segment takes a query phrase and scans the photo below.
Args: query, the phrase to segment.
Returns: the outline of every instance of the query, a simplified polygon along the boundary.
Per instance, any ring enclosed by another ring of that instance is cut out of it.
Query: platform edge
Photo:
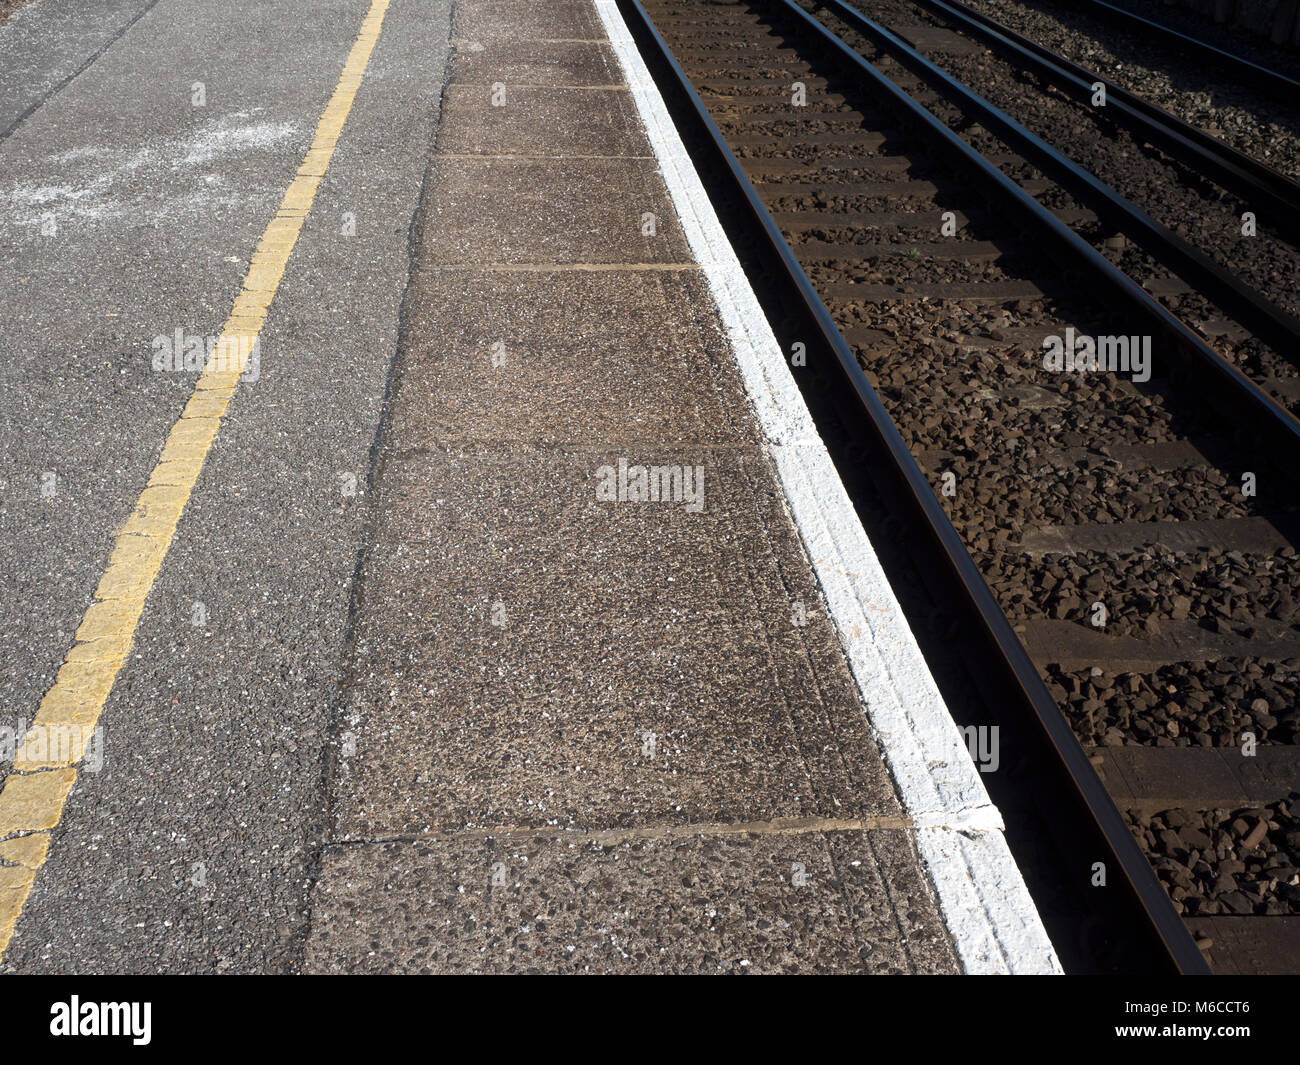
[[[823,592],[866,715],[880,743],[904,805],[917,828],[914,835],[964,970],[971,974],[1056,974],[1063,971],[1003,834],[1001,815],[991,802],[826,449],[768,323],[615,1],[592,0],[624,75],[692,253],[708,282],[789,510]]]

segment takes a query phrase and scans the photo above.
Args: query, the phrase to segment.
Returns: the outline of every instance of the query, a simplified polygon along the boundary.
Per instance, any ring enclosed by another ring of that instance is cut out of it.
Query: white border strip
[[[962,964],[968,973],[1059,973],[1062,969],[1004,838],[1002,818],[988,796],[826,450],[776,340],[614,0],[593,0],[631,91],[692,252],[708,280],[786,500],[828,604],[866,712],[884,751],[905,807],[916,825],[915,842],[929,871]]]

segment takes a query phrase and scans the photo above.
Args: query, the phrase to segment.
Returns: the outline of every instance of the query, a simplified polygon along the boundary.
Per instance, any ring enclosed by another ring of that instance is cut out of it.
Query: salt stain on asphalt
[[[98,221],[127,216],[138,220],[143,212],[152,217],[172,216],[176,207],[212,207],[214,199],[211,187],[226,184],[220,174],[202,174],[201,183],[181,196],[150,202],[146,208],[140,196],[124,198],[118,194],[144,187],[144,183],[126,180],[141,171],[164,169],[176,173],[206,168],[217,161],[255,152],[269,152],[286,146],[300,149],[297,124],[287,122],[247,121],[254,116],[248,111],[223,116],[187,138],[168,140],[131,149],[90,146],[80,147],[51,158],[51,164],[68,168],[84,167],[89,171],[84,180],[19,183],[0,193],[0,203],[6,203],[8,224],[20,227],[42,225],[52,214],[56,220]],[[240,198],[230,192],[222,198],[233,206]]]

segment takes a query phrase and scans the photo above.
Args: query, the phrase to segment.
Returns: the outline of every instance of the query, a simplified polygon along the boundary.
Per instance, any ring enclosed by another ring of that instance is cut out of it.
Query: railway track
[[[1186,32],[1118,4],[1108,3],[1103,0],[1091,0],[1084,8],[1093,17],[1103,19],[1127,32],[1137,34],[1161,47],[1173,49],[1222,70],[1233,78],[1274,94],[1280,99],[1294,101],[1300,82],[1293,77],[1253,58],[1235,54],[1204,39],[1195,32]]]
[[[845,4],[830,9],[883,45],[926,83],[945,87],[944,75],[957,78],[960,86],[948,86],[944,97],[966,109],[973,87],[988,104],[980,110],[996,121],[989,128],[1097,215],[1080,229],[1111,261],[1142,281],[1170,310],[1192,323],[1236,365],[1243,366],[1283,407],[1296,405],[1295,348],[1300,337],[1299,298],[1290,281],[1300,270],[1300,184],[1129,91],[1102,74],[1065,59],[956,0],[889,0],[871,5],[872,20]],[[1225,320],[1220,309],[1228,308],[1237,327]],[[891,35],[885,22],[904,28]]]
[[[1262,56],[1238,35],[1227,44],[1220,34],[1219,45],[1241,50],[1241,55],[1271,64],[1277,77],[1265,85],[1238,69],[1237,62],[1222,63],[1214,56],[1205,56],[1155,28],[1148,32],[1097,4],[1063,0],[959,0],[967,8],[1030,38],[1032,42],[1095,72],[1219,140],[1285,174],[1293,181],[1300,180],[1300,125],[1293,102],[1300,94],[1300,56],[1273,50]],[[1180,24],[1201,19],[1192,13],[1180,13],[1165,4],[1160,14]],[[1131,6],[1144,0],[1124,0]]]
[[[682,128],[690,131],[740,253],[763,275],[779,338],[808,354],[795,364],[815,408],[834,423],[832,449],[873,535],[900,569],[910,615],[959,723],[976,730],[999,725],[1007,757],[987,780],[1067,969],[1163,968],[1268,971],[1292,966],[1300,921],[1300,715],[1300,567],[1294,474],[1299,444],[1292,245],[1285,226],[1264,222],[1265,241],[1228,243],[1226,222],[1261,195],[1298,203],[1294,184],[1113,86],[1106,116],[1075,94],[1090,76],[950,2],[843,4],[619,0],[643,47]],[[1051,358],[1082,336],[1107,353],[1102,369],[1069,370]],[[1111,878],[1104,892],[1092,886],[1098,864]]]

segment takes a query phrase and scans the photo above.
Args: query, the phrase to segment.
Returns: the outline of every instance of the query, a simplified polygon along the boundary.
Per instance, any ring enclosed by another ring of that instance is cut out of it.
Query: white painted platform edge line
[[[963,964],[968,974],[1061,974],[1063,970],[1031,902],[1027,909],[1021,901],[1026,892],[1023,879],[1001,831],[970,832],[939,828],[919,828],[914,835],[917,847],[932,875],[944,907],[944,917],[954,941],[960,943]]]
[[[1001,831],[1002,820],[990,800],[822,442],[783,355],[614,0],[592,0],[624,73],[692,253],[708,280],[793,519],[811,559],[868,716],[882,744],[910,816],[922,827],[914,834],[966,972],[1052,973],[1062,970]]]
[[[891,760],[891,767],[913,820],[920,825],[966,829],[1001,830],[1004,822],[988,796],[896,602],[881,602],[880,589],[892,592],[826,451],[803,448],[771,447],[771,453],[854,674],[874,729]],[[909,672],[929,683],[903,686],[898,683],[899,672]]]

